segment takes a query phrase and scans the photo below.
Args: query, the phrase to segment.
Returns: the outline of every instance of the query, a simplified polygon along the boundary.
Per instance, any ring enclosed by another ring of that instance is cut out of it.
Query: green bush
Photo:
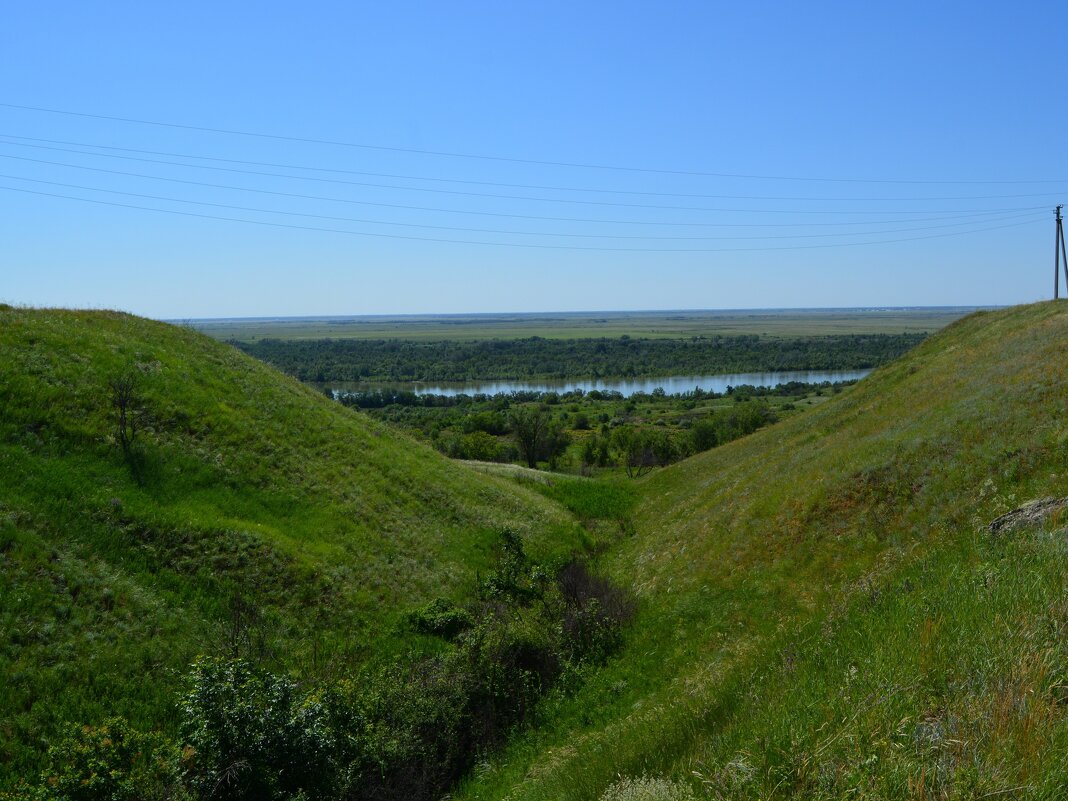
[[[112,718],[99,726],[75,726],[63,740],[50,748],[47,755],[48,767],[41,775],[38,787],[34,789],[25,788],[8,798],[38,801],[152,801],[165,799],[180,801],[189,797],[180,786],[178,748],[161,734],[138,732],[122,718]]]
[[[691,448],[696,454],[712,448],[719,444],[717,428],[714,422],[710,419],[706,419],[698,422],[693,426],[690,432],[691,440]]]
[[[409,623],[415,631],[425,634],[435,635],[447,640],[453,640],[462,632],[470,628],[473,623],[470,613],[446,600],[438,598],[408,614]]]
[[[465,684],[442,658],[431,658],[406,666],[397,663],[362,676],[359,682],[338,684],[325,693],[323,703],[329,711],[331,726],[338,734],[337,784],[339,797],[358,799],[409,799],[413,801],[433,801],[441,797],[472,763],[474,752],[467,717]]]
[[[555,616],[559,621],[563,639],[561,648],[570,662],[592,661],[601,662],[621,645],[623,625],[634,615],[635,603],[619,588],[602,578],[590,573],[584,562],[574,560],[558,572],[556,584],[561,602],[561,609]]]
[[[768,424],[775,422],[777,418],[774,412],[765,401],[749,401],[739,394],[735,394],[735,400],[739,402],[733,407],[716,411],[693,426],[690,433],[690,446],[694,452],[701,452],[749,434]]]
[[[670,464],[682,456],[672,438],[666,431],[626,426],[614,430],[612,444],[620,455],[620,459],[629,477],[638,477],[654,467]]]
[[[183,771],[187,786],[202,798],[224,795],[228,799],[289,799],[303,792],[312,798],[328,794],[335,779],[335,735],[327,721],[327,710],[314,698],[301,698],[293,681],[257,669],[245,661],[202,658],[193,664],[187,691],[180,704],[184,740]]]

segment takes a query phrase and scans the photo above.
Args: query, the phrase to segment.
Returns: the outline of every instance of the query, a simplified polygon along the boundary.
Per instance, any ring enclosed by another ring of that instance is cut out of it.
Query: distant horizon
[[[9,70],[0,71],[0,209],[5,223],[0,302],[83,308],[119,308],[154,319],[216,320],[351,315],[475,314],[468,309],[889,308],[945,308],[1029,302],[1052,295],[1054,208],[1068,201],[1068,171],[1057,157],[1068,110],[1050,100],[1049,77],[1062,72],[1060,33],[1068,24],[1068,5],[1046,1],[1006,8],[975,3],[815,4],[484,3],[310,4],[296,14],[281,6],[233,7],[193,0],[178,14],[155,4],[12,5],[0,36]]]
[[[749,312],[792,313],[934,310],[983,310],[1005,308],[1018,304],[951,304],[915,305],[835,306],[757,307],[623,309],[546,310],[536,311],[424,312],[333,314],[277,315],[202,317],[148,318],[167,323],[221,322],[296,321],[381,320],[413,318],[472,318],[516,317],[535,318],[550,315],[579,317],[588,315],[699,314],[723,314]]]

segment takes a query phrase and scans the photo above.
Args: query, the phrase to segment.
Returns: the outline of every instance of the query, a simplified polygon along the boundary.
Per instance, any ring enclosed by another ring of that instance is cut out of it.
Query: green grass
[[[1060,799],[1068,779],[1068,532],[1061,518],[994,538],[985,524],[1032,498],[1068,495],[1068,306],[1046,303],[976,314],[950,325],[904,357],[806,412],[633,482],[550,476],[510,466],[453,464],[386,426],[351,412],[194,332],[107,313],[0,311],[0,700],[0,771],[19,776],[62,720],[93,722],[118,713],[140,727],[168,726],[169,693],[191,654],[252,647],[275,669],[311,678],[409,646],[397,624],[403,612],[436,596],[461,598],[491,559],[497,528],[520,530],[533,556],[549,558],[585,544],[597,546],[596,569],[635,593],[638,611],[620,652],[567,693],[550,694],[538,709],[536,725],[484,760],[453,799],[597,801],[609,787],[661,788],[711,799]],[[139,370],[152,424],[146,432],[144,485],[134,482],[116,446],[105,380],[131,363]],[[255,625],[243,629],[230,604],[239,592],[256,608]]]
[[[605,555],[601,567],[639,594],[639,614],[622,653],[573,697],[547,705],[542,721],[454,796],[466,799],[596,799],[621,776],[662,776],[682,781],[709,798],[1058,798],[1068,773],[1064,638],[1068,532],[1059,523],[996,541],[983,531],[990,519],[1034,497],[1068,495],[1068,367],[1061,356],[1068,341],[1068,307],[1050,303],[974,315],[953,325],[844,394],[808,412],[654,474],[641,482],[633,532]]]
[[[220,340],[254,341],[258,339],[395,339],[437,341],[448,340],[515,339],[535,336],[554,339],[613,337],[684,338],[695,336],[754,334],[784,338],[852,334],[922,332],[935,331],[970,312],[972,308],[944,307],[938,308],[849,310],[770,310],[610,312],[580,312],[513,314],[359,316],[336,318],[270,318],[183,321],[187,325]]]
[[[191,330],[114,313],[2,309],[0,313],[0,686],[0,783],[32,774],[43,750],[66,721],[92,724],[119,713],[141,729],[172,725],[174,687],[195,655],[247,652],[281,671],[312,679],[407,650],[412,644],[401,623],[405,611],[439,596],[461,600],[471,594],[478,573],[491,566],[501,528],[519,531],[532,557],[547,558],[579,548],[587,537],[571,516],[524,485],[472,471],[366,416],[346,409],[236,351]],[[137,376],[143,421],[136,443],[142,462],[138,482],[121,454],[108,380],[131,369]]]
[[[517,483],[527,485],[561,505],[574,515],[593,536],[591,543],[597,551],[615,542],[620,533],[628,533],[632,526],[632,517],[639,497],[634,483],[626,479],[622,471],[606,471],[598,480],[556,472],[552,473],[511,464],[469,461],[465,463],[479,471],[492,475],[508,477]]]
[[[598,520],[621,521],[629,520],[637,500],[637,496],[632,484],[621,480],[610,483],[606,481],[596,482],[578,479],[567,481],[556,481],[544,490],[545,494],[563,505],[581,520]]]

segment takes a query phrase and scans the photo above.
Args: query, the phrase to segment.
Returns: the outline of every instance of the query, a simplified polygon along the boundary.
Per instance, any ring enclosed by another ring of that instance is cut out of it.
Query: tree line
[[[778,339],[752,335],[697,337],[687,339],[609,338],[587,339],[548,339],[540,337],[467,341],[433,341],[334,339],[304,340],[261,339],[255,342],[232,342],[240,349],[301,380],[322,382],[374,380],[425,381],[507,380],[618,377],[770,371],[869,369],[893,360],[920,342],[925,334],[905,333],[901,334],[855,334]]]

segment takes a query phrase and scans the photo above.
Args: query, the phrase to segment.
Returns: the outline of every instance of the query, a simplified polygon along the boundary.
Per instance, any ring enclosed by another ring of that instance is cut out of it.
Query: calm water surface
[[[509,393],[516,391],[554,391],[562,393],[575,389],[609,391],[617,391],[626,396],[641,392],[648,393],[659,387],[669,394],[676,394],[692,391],[698,387],[705,391],[725,392],[728,386],[749,385],[771,387],[793,381],[810,383],[834,382],[861,379],[871,371],[861,370],[765,372],[713,375],[694,375],[625,379],[576,379],[524,381],[432,382],[330,382],[324,385],[340,393],[382,388],[409,390],[419,394],[433,394],[446,396]]]

